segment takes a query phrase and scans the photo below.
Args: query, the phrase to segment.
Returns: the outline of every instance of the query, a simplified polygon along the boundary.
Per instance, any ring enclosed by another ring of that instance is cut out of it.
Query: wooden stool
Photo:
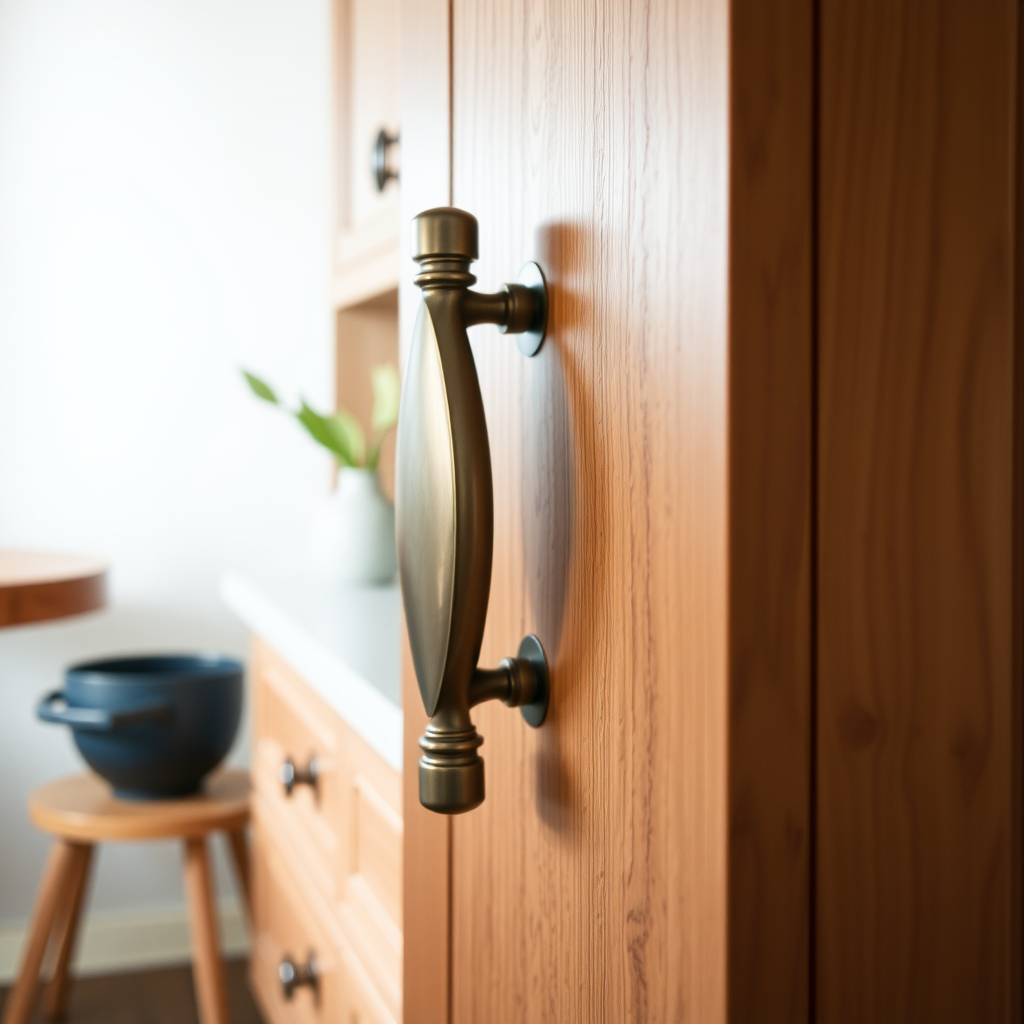
[[[24,1024],[32,1011],[42,962],[48,946],[52,943],[54,966],[45,997],[45,1012],[55,1018],[65,1012],[69,989],[68,972],[94,845],[101,842],[180,838],[185,841],[185,887],[189,908],[194,981],[202,1024],[227,1024],[229,1017],[223,966],[220,954],[206,837],[210,832],[226,830],[248,912],[249,902],[248,849],[244,830],[249,818],[249,783],[246,771],[228,770],[209,777],[202,795],[166,801],[126,801],[114,798],[107,783],[93,775],[71,776],[38,788],[29,797],[29,814],[35,825],[57,837],[44,868],[18,978],[8,997],[3,1024]]]

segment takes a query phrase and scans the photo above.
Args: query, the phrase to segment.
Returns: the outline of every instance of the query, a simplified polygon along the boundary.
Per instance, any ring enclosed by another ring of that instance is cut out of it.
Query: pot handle
[[[36,708],[37,719],[47,722],[70,725],[75,728],[101,732],[109,732],[131,725],[144,722],[169,721],[173,714],[173,707],[165,702],[118,710],[110,710],[70,706],[63,691],[52,691],[42,698]]]

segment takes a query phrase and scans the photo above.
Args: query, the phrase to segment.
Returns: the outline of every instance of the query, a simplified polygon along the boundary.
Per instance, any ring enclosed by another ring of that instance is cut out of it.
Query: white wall
[[[76,621],[0,632],[0,927],[27,919],[48,841],[27,823],[24,806],[32,785],[81,767],[68,734],[33,719],[37,696],[60,684],[63,665],[99,653],[173,649],[246,650],[246,635],[217,599],[221,570],[254,565],[297,543],[312,504],[328,487],[329,463],[294,426],[247,395],[238,366],[260,370],[286,390],[326,404],[332,396],[332,331],[329,304],[329,0],[0,0],[0,546],[64,549],[104,556],[112,566],[111,609]],[[90,907],[110,913],[181,904],[180,855],[174,845],[105,847],[99,862]],[[244,736],[231,757],[245,761]]]

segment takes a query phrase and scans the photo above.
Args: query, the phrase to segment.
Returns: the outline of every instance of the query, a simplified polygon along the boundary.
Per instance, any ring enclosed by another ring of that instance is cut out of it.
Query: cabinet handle
[[[485,797],[483,761],[477,752],[482,742],[469,715],[472,705],[499,698],[511,707],[519,707],[530,726],[541,726],[548,707],[548,666],[541,642],[532,634],[523,640],[515,658],[505,658],[497,669],[483,670],[476,666],[485,625],[492,564],[493,498],[490,456],[483,402],[467,332],[469,325],[497,323],[502,333],[517,334],[519,349],[529,357],[538,351],[545,336],[548,306],[545,279],[536,263],[525,264],[517,281],[493,295],[468,290],[476,279],[468,270],[478,254],[476,218],[460,209],[442,208],[423,212],[413,220],[413,258],[420,266],[414,283],[423,291],[408,358],[399,418],[396,466],[396,522],[400,579],[410,645],[421,696],[430,721],[420,742],[419,799],[426,808],[449,815],[477,808]]]
[[[315,799],[319,797],[318,785],[319,773],[318,762],[316,756],[310,756],[305,769],[298,768],[292,758],[288,755],[279,769],[278,776],[287,797],[291,796],[295,785],[307,785],[312,789]]]
[[[375,181],[378,192],[383,192],[388,182],[399,179],[399,171],[389,158],[391,149],[399,144],[400,137],[399,133],[389,134],[383,126],[376,137],[372,152],[371,170]]]
[[[278,973],[283,995],[286,1001],[290,1001],[293,997],[296,990],[301,987],[308,987],[313,991],[314,1002],[319,998],[319,969],[315,954],[311,951],[307,957],[306,965],[296,964],[288,954],[280,962]]]

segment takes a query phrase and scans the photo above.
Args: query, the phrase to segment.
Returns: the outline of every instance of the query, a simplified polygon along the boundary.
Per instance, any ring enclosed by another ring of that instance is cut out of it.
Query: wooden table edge
[[[50,621],[83,614],[103,608],[107,602],[107,566],[97,562],[92,571],[57,579],[0,584],[0,628]]]

